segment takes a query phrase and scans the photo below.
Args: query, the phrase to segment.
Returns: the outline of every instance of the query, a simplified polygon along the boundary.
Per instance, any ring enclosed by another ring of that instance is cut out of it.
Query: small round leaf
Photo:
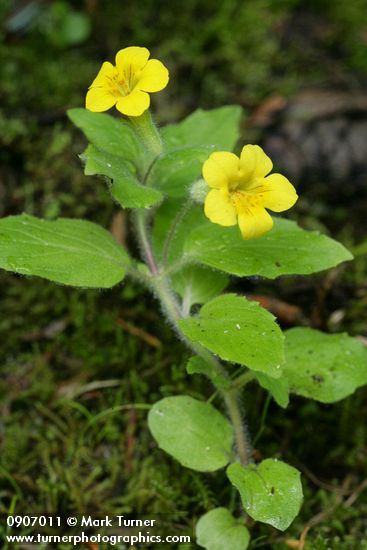
[[[230,459],[233,440],[233,431],[231,425],[227,419],[209,403],[199,401],[188,396],[174,396],[165,398],[154,404],[148,415],[148,422],[149,428],[159,447],[175,458],[184,466],[199,471],[214,471],[225,466]]]
[[[250,535],[247,527],[234,518],[226,508],[220,507],[210,511],[200,518],[197,524],[196,528],[197,544],[208,550],[222,550],[226,549],[237,550],[247,550],[250,539]]]

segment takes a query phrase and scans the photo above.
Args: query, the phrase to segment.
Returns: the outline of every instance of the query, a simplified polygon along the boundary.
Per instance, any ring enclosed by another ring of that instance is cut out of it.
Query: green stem
[[[228,374],[216,357],[203,347],[193,343],[185,337],[180,328],[179,321],[183,318],[181,309],[169,285],[169,280],[165,274],[160,271],[155,259],[147,229],[147,215],[141,210],[135,214],[135,225],[141,250],[151,273],[149,280],[149,285],[159,300],[169,320],[176,330],[178,335],[192,351],[200,356],[211,365],[217,374],[228,381],[228,389],[221,387],[217,387],[225,402],[234,430],[238,456],[241,463],[246,464],[252,460],[252,450],[247,435],[247,428],[240,408],[237,390],[230,387],[230,380]],[[139,117],[130,117],[130,120],[149,152],[156,158],[162,153],[162,141],[158,131],[153,123],[149,110]],[[190,201],[177,215],[172,225],[165,244],[163,256],[165,262],[168,258],[171,244],[177,229],[185,215],[190,205]]]
[[[258,431],[254,440],[254,444],[258,441],[262,434],[265,428],[266,423],[266,419],[271,399],[271,398],[270,394],[267,394],[261,417],[259,430]]]
[[[153,122],[150,111],[148,110],[141,115],[137,117],[129,117],[130,121],[133,126],[148,150],[152,153],[153,157],[158,157],[162,153],[163,147],[162,141],[159,133],[156,127]]]
[[[192,293],[191,290],[191,286],[188,286],[185,290],[184,294],[182,298],[182,308],[181,306],[182,317],[185,318],[189,316],[190,314],[192,304],[191,301],[191,297]]]
[[[242,374],[236,378],[235,378],[231,384],[231,389],[236,390],[238,390],[242,388],[254,379],[255,375],[251,371],[247,371]]]
[[[146,225],[146,216],[143,210],[137,210],[135,213],[135,226],[142,254],[152,274],[158,274],[158,269],[153,253],[149,237],[147,232]]]
[[[242,464],[247,464],[253,461],[252,453],[253,453],[251,444],[249,440],[247,426],[244,419],[244,414],[241,410],[237,392],[233,390],[226,390],[228,391],[222,392],[227,408],[234,430],[235,438],[239,459]]]
[[[241,409],[239,402],[239,395],[237,390],[230,387],[230,379],[227,372],[214,355],[201,346],[193,343],[183,334],[178,323],[183,317],[180,307],[175,297],[170,288],[168,278],[158,270],[151,247],[146,228],[144,213],[139,212],[136,217],[136,222],[137,232],[142,250],[143,254],[146,259],[152,275],[150,279],[150,286],[156,296],[159,300],[168,319],[172,324],[178,335],[188,348],[201,357],[208,363],[213,366],[216,373],[228,381],[228,389],[221,387],[217,387],[225,402],[234,430],[237,451],[239,459],[242,464],[246,464],[252,461],[252,448],[247,433],[247,427]]]
[[[159,300],[167,316],[168,320],[172,323],[174,328],[178,333],[181,338],[181,333],[178,322],[181,317],[180,307],[175,297],[170,288],[166,278],[161,276],[160,276],[152,278],[151,282],[151,286],[155,294]]]

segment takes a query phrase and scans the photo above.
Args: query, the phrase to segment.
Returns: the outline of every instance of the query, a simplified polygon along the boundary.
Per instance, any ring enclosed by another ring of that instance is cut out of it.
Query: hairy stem
[[[154,157],[158,157],[162,153],[163,147],[162,141],[159,133],[156,127],[153,122],[150,111],[148,110],[141,115],[136,117],[129,117],[131,123],[134,128],[140,137],[142,141],[147,149]]]
[[[158,268],[153,254],[151,245],[146,226],[146,216],[143,210],[138,210],[135,214],[135,226],[137,234],[138,240],[141,250],[142,255],[144,258],[152,274],[158,274]]]
[[[189,316],[190,315],[191,305],[191,297],[192,293],[191,290],[191,286],[187,287],[186,287],[184,295],[182,299],[182,305],[181,309],[182,317],[185,318]]]
[[[247,464],[253,462],[253,452],[251,443],[250,443],[247,425],[244,418],[244,414],[239,403],[238,394],[235,390],[228,390],[222,393],[234,430],[238,456],[242,464]]]
[[[247,370],[239,376],[233,380],[231,384],[231,388],[234,390],[239,390],[253,380],[255,376],[251,371]]]
[[[138,225],[137,229],[138,236],[142,250],[151,271],[150,286],[156,296],[159,300],[165,313],[182,341],[196,354],[200,356],[208,363],[213,366],[217,374],[228,381],[228,388],[219,387],[217,388],[223,399],[226,405],[234,430],[237,451],[239,460],[242,464],[246,464],[252,461],[252,448],[248,436],[247,427],[239,403],[238,391],[230,386],[231,382],[227,372],[214,355],[201,346],[191,342],[182,332],[178,323],[183,317],[181,309],[170,288],[168,279],[164,275],[160,273],[153,255],[146,229],[146,225],[144,221],[144,214],[137,216]]]
[[[150,271],[149,286],[159,300],[168,319],[172,324],[179,337],[189,349],[209,363],[220,377],[228,382],[227,387],[215,386],[225,402],[234,431],[238,458],[243,465],[252,461],[252,448],[249,440],[246,423],[240,407],[238,390],[232,387],[228,373],[214,355],[200,345],[194,343],[187,339],[180,328],[179,322],[183,317],[182,311],[170,287],[169,280],[155,260],[147,228],[147,213],[140,209],[135,216],[135,225],[138,239],[142,254]],[[130,120],[146,147],[148,152],[156,158],[162,153],[162,141],[158,131],[153,122],[149,111],[138,117],[131,117]],[[163,266],[168,259],[171,244],[178,227],[191,205],[191,201],[187,202],[178,214],[173,222],[165,243],[163,255]]]

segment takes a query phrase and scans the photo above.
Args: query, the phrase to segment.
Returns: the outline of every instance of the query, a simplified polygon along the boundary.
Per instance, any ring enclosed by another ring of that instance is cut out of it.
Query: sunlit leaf
[[[282,531],[287,529],[299,512],[303,498],[302,486],[300,479],[300,472],[291,466],[281,461],[274,459],[266,459],[257,465],[251,464],[244,466],[237,463],[230,465],[227,469],[227,474],[230,481],[239,491],[245,511],[255,520],[269,524]]]
[[[200,344],[227,361],[238,363],[256,371],[264,372],[274,377],[281,377],[281,366],[284,360],[283,343],[284,337],[272,314],[265,310],[257,303],[233,294],[228,294],[220,296],[205,304],[201,309],[199,315],[181,320],[179,324],[182,331],[189,339]]]
[[[257,275],[272,278],[288,274],[309,274],[333,267],[344,261],[352,260],[352,254],[341,244],[326,236],[314,231],[306,231],[298,227],[296,223],[285,219],[277,218],[272,230],[260,238],[247,241],[243,240],[237,227],[224,227],[208,222],[194,229],[189,235],[185,243],[184,249],[186,258],[238,276],[250,276]]]

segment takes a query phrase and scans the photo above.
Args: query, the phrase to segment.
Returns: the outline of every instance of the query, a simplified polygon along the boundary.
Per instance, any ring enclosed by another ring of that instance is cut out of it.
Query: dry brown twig
[[[156,337],[152,335],[144,330],[131,324],[123,319],[120,318],[115,322],[127,332],[132,335],[136,336],[145,342],[152,347],[156,348],[160,348],[162,345],[161,341]]]

